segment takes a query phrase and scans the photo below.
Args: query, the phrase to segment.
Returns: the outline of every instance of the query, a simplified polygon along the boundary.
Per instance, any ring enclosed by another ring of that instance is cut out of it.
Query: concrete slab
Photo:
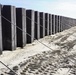
[[[6,50],[15,50],[16,48],[16,10],[14,6],[8,5],[4,5],[2,11],[2,15],[7,19],[2,18],[2,30],[3,44],[3,49]]]
[[[35,20],[34,18],[35,22],[35,33],[34,37],[37,39],[41,38],[40,37],[40,19],[39,21],[40,17],[39,15],[40,15],[38,11],[35,11]]]
[[[49,14],[49,35],[52,35],[52,16],[53,15]]]
[[[2,54],[3,49],[2,38],[2,19],[0,15],[0,55],[1,54]],[[0,14],[1,16],[2,14],[1,15],[2,5],[0,5]]]
[[[48,36],[49,34],[49,14],[47,13],[45,13],[45,36]]]
[[[26,17],[27,15],[26,20],[26,30],[28,34],[27,35],[27,43],[32,43],[34,40],[34,28],[35,24],[34,19],[34,15],[35,15],[33,10],[26,10]]]
[[[55,15],[52,14],[52,34],[55,34]]]
[[[55,15],[55,33],[58,33],[59,29],[58,22],[58,17],[59,16]]]
[[[40,38],[43,38],[45,35],[45,13],[41,12],[40,13]]]
[[[17,28],[17,47],[22,47],[23,48],[26,45],[26,10],[24,8],[16,8],[16,23],[19,28]],[[20,28],[20,29],[19,29]]]

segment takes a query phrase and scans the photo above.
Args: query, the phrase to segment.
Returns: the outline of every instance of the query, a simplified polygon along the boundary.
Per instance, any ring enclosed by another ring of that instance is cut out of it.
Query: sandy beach
[[[0,57],[0,61],[4,62],[5,64],[13,70],[19,75],[76,75],[76,27],[73,27],[69,29],[62,32],[58,33],[54,35],[47,36],[41,39],[38,40],[43,43],[47,46],[51,48],[50,49],[46,47],[40,43],[36,40],[31,44],[27,44],[23,49],[19,48],[16,49],[18,50],[12,51],[4,51],[2,55]],[[0,63],[0,75],[2,74],[5,75],[15,75],[14,73],[9,70],[4,66]]]

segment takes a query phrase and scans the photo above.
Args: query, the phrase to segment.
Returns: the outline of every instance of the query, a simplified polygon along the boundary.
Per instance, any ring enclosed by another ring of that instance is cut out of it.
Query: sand
[[[19,75],[76,75],[76,27],[73,27],[69,29],[62,32],[58,33],[54,35],[44,37],[44,38],[38,40],[40,41],[46,45],[52,49],[50,49],[41,44],[36,40],[31,44],[27,44],[24,48],[25,49],[17,48],[17,50],[13,51],[4,51],[2,55],[0,57],[0,61],[4,62],[5,64],[13,70]],[[16,75],[13,73],[5,67],[0,63],[0,74],[9,75]]]

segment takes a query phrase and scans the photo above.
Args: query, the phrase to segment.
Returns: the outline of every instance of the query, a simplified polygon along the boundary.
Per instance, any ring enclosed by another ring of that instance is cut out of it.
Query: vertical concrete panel
[[[71,26],[75,26],[75,20],[71,18],[70,17],[69,25],[71,22]]]
[[[35,22],[35,38],[38,39],[40,38],[40,21],[39,18],[40,20],[39,16],[40,18],[39,13],[38,11],[35,11],[35,20],[34,18]]]
[[[64,17],[64,30],[68,29],[69,27],[68,23],[69,25],[68,21],[68,18],[66,17]]]
[[[73,27],[73,24],[72,21],[73,19],[72,20],[70,18],[68,18],[68,25],[70,26],[68,28],[70,28]],[[71,21],[70,20],[71,20]]]
[[[68,18],[68,28],[70,28],[72,26],[72,22],[70,22],[70,18]]]
[[[76,19],[70,18],[71,27],[72,26],[76,26]]]
[[[72,21],[70,17],[69,20],[69,26],[71,22],[71,24],[70,29],[72,25],[72,28],[74,24],[73,23],[73,18]]]
[[[60,32],[63,31],[62,22],[62,16],[60,16]]]
[[[58,17],[59,16],[55,15],[55,32],[56,34],[59,30],[58,21]]]
[[[19,28],[17,28],[17,45],[18,47],[24,47],[26,45],[26,10],[24,8],[16,8],[16,23],[17,23],[17,25]],[[19,29],[20,28],[20,29]]]
[[[64,31],[65,29],[65,21],[66,23],[65,19],[66,20],[64,16],[62,16],[62,27]]]
[[[43,38],[45,35],[45,13],[43,13]]]
[[[61,28],[60,21],[60,16],[58,16],[58,32],[61,32]]]
[[[3,50],[2,39],[2,19],[0,15],[0,17],[0,53],[1,55]],[[2,14],[1,15],[2,5],[0,5],[0,14],[1,16]]]
[[[49,34],[49,14],[47,13],[45,13],[45,36],[48,36]]]
[[[76,19],[74,19],[72,20],[73,24],[75,25],[72,26],[76,26]],[[73,22],[73,21],[74,21],[75,22]]]
[[[64,24],[65,20],[65,19],[62,15],[62,27],[64,31],[65,29],[65,22]]]
[[[52,34],[55,34],[55,15],[52,15]]]
[[[45,13],[45,36],[47,36],[47,13]]]
[[[6,50],[15,50],[16,48],[16,10],[14,6],[6,5],[4,5],[2,11],[2,15],[7,19],[6,21],[3,17],[2,20],[2,29],[3,43],[3,49]],[[8,20],[8,21],[7,22],[7,20]],[[10,24],[10,22],[11,22],[11,23]]]
[[[68,29],[69,25],[68,27],[68,18],[66,17],[64,17],[65,21],[64,20],[65,25],[65,29]]]
[[[66,16],[67,26],[66,24],[66,29],[67,29],[71,28],[72,24],[71,26],[71,22],[69,22],[69,19],[71,18],[67,17]]]
[[[73,25],[74,26],[75,26],[75,22],[76,20],[74,19],[70,20],[72,19],[69,20],[72,21]]]
[[[26,20],[26,30],[28,34],[27,35],[27,43],[30,43],[34,41],[34,23],[35,25],[34,20],[34,11],[32,10],[26,10],[26,17],[27,15]]]
[[[12,6],[11,9],[12,9],[11,13],[11,17],[12,27],[12,50],[15,50],[17,46],[17,42],[16,33],[16,10],[15,6]],[[14,24],[14,25],[13,26],[13,24]]]
[[[23,29],[23,48],[26,44],[26,9],[24,8],[22,9],[22,13],[23,19],[22,17]]]
[[[53,15],[49,14],[49,35],[52,35],[52,16]]]
[[[45,13],[41,12],[40,13],[40,38],[43,38],[45,35]]]
[[[76,19],[74,19],[74,26],[76,26]]]

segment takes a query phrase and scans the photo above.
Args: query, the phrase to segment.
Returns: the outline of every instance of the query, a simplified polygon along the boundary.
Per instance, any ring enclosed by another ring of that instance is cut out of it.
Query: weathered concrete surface
[[[55,34],[55,15],[52,14],[52,34]]]
[[[41,12],[40,13],[40,38],[43,38],[45,35],[45,13]]]
[[[49,14],[49,35],[52,35],[52,16],[53,15]]]
[[[26,10],[24,8],[16,8],[16,23],[19,28],[17,28],[17,47],[24,47],[26,45]],[[20,29],[19,29],[20,28]]]
[[[63,31],[63,18],[64,17],[60,16],[60,31]]]
[[[45,13],[45,36],[48,36],[49,34],[49,14],[47,13]]]
[[[60,21],[60,16],[58,14],[58,32],[61,32],[61,28]]]
[[[1,55],[3,50],[2,39],[2,22],[1,19],[2,21],[1,16],[0,16],[0,17],[0,53]],[[0,5],[0,15],[1,15],[3,14],[1,14],[2,6],[2,5]]]
[[[40,17],[39,15],[40,15],[38,11],[35,11],[35,20],[34,18],[35,22],[35,33],[34,37],[37,39],[41,38],[40,37],[40,19],[39,21]]]
[[[2,11],[2,15],[7,19],[2,18],[2,30],[3,44],[3,49],[6,50],[15,50],[16,48],[16,10],[14,6],[6,5],[4,5]]]
[[[27,36],[27,43],[32,43],[34,40],[34,23],[35,25],[34,20],[34,11],[32,10],[26,10],[26,17],[27,15],[26,20],[26,24]]]
[[[59,28],[58,23],[58,17],[59,16],[55,15],[55,33],[58,33]]]

